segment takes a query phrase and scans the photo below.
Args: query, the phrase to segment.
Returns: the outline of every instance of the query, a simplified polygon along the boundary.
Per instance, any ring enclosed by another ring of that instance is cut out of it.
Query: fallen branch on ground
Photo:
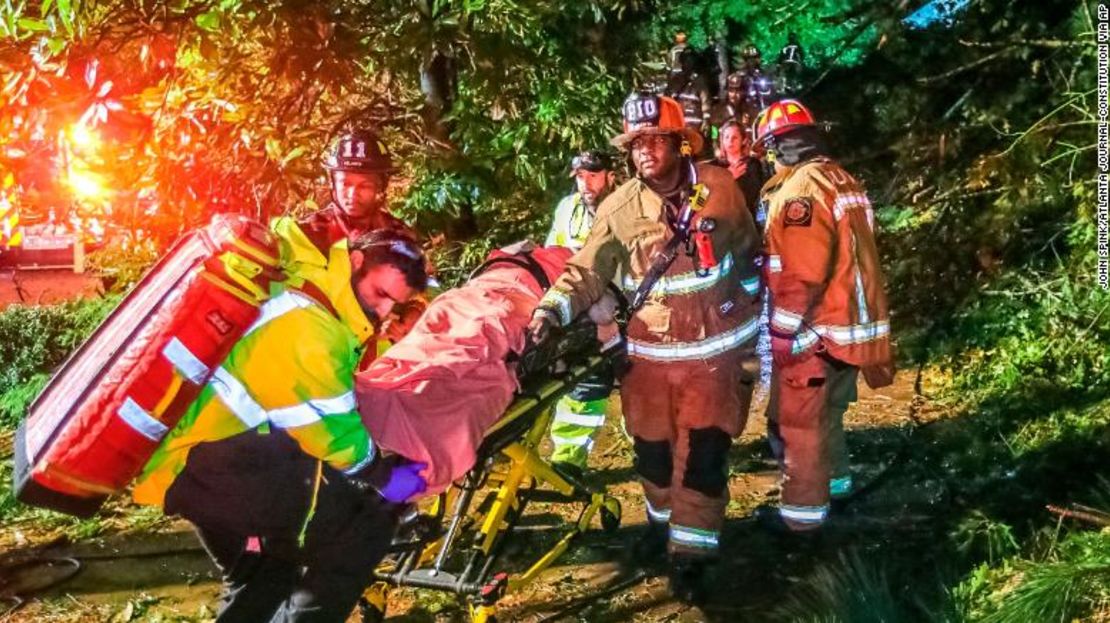
[[[1064,508],[1053,505],[1047,505],[1046,509],[1050,512],[1062,518],[1075,519],[1086,522],[1105,527],[1110,526],[1110,514],[1087,507],[1077,505],[1073,505],[1068,508]]]

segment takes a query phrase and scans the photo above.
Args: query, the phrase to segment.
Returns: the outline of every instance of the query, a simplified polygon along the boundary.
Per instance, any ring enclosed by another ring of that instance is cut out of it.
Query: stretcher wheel
[[[600,519],[602,527],[605,532],[610,534],[615,533],[621,524],[622,511],[620,503],[616,498],[610,497],[606,497],[603,501],[600,510]]]

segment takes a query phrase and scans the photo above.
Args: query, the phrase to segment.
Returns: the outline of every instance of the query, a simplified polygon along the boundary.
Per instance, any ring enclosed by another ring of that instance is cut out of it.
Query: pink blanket
[[[518,382],[505,360],[510,351],[519,353],[524,345],[524,331],[543,292],[525,269],[499,263],[463,286],[437,296],[409,334],[355,377],[360,414],[378,447],[430,465],[424,472],[430,495],[441,491],[472,468],[486,429],[499,419],[512,400]],[[571,252],[555,247],[534,250],[533,255],[552,281],[558,276]]]

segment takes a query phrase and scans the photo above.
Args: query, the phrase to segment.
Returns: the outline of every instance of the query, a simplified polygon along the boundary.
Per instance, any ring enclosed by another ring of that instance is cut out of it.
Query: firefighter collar
[[[766,198],[767,196],[780,189],[796,174],[807,168],[824,165],[832,161],[828,158],[820,156],[787,168],[780,172],[773,175],[763,186],[760,192],[761,197]]]
[[[659,209],[669,222],[672,215],[677,223],[687,212],[696,213],[705,207],[709,194],[709,189],[704,183],[700,182],[696,166],[691,158],[685,158],[685,163],[689,168],[685,188],[680,183],[681,195],[680,205],[675,206],[664,196],[650,185],[642,177],[636,176],[640,183],[659,199]],[[676,209],[676,214],[671,214],[668,205]]]

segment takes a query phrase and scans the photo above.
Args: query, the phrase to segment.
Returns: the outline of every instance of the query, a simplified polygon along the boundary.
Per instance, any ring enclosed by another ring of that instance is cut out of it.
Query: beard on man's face
[[[380,330],[382,322],[382,320],[379,316],[374,310],[363,307],[364,313],[369,321],[370,321],[376,332]]]
[[[358,269],[352,272],[351,279],[351,286],[354,291],[356,301],[366,317],[370,322],[374,328],[375,332],[379,332],[383,320],[371,305],[366,303],[359,294],[358,284],[362,282],[367,272],[367,269]]]

